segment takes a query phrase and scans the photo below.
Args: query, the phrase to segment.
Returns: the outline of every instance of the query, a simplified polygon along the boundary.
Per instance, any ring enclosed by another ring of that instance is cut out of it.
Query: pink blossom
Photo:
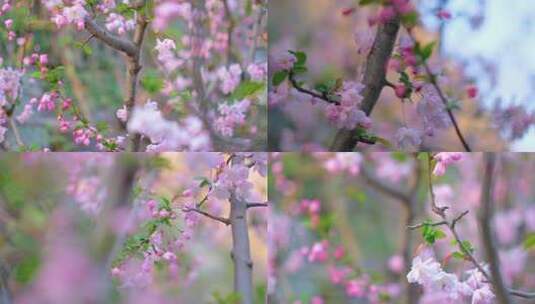
[[[324,240],[320,242],[317,242],[312,246],[308,255],[308,261],[311,262],[317,262],[321,263],[326,261],[328,258],[328,241]]]
[[[442,9],[443,10],[439,10],[436,15],[437,15],[438,18],[442,20],[447,20],[451,19],[452,16],[450,12],[446,10]]]
[[[394,255],[390,257],[388,261],[388,266],[390,270],[394,273],[399,274],[403,271],[404,267],[404,260],[402,256],[398,255]]]
[[[345,256],[345,249],[344,247],[340,245],[335,249],[334,254],[335,259],[340,260]]]
[[[331,266],[328,268],[329,278],[331,282],[331,283],[336,285],[338,284],[342,284],[345,280],[347,276],[351,273],[351,269],[347,267],[337,267]]]
[[[447,113],[439,95],[434,86],[430,84],[426,84],[422,87],[421,91],[423,98],[418,102],[417,109],[419,115],[421,115],[427,135],[432,136],[436,130],[444,129],[450,126],[450,121]]]
[[[402,127],[396,132],[395,137],[396,143],[398,147],[402,150],[417,150],[422,141],[421,137],[422,135],[420,131],[412,128]]]
[[[267,63],[263,62],[265,63],[253,63],[248,66],[247,71],[249,74],[252,80],[257,81],[264,81],[267,74]]]
[[[354,279],[354,280],[347,281],[345,289],[346,294],[350,297],[363,297],[365,296],[366,288],[365,282],[361,281],[363,280]]]
[[[56,95],[53,93],[45,93],[40,99],[38,104],[37,109],[39,112],[44,111],[52,111],[55,109],[55,105]]]
[[[173,253],[168,251],[166,252],[161,256],[166,260],[169,261],[175,261],[176,259],[176,255]]]
[[[440,176],[444,175],[446,170],[447,166],[462,159],[462,153],[454,152],[440,152],[442,153],[437,153],[434,157],[434,159],[438,161],[437,162],[432,173],[436,176]]]
[[[471,304],[489,304],[493,303],[492,299],[493,300],[495,296],[488,285],[486,285],[481,288],[478,289],[473,292],[472,300]]]
[[[478,88],[476,86],[472,85],[471,85],[467,87],[466,90],[468,97],[472,99],[477,97],[478,93]]]
[[[120,121],[125,122],[128,120],[128,111],[126,107],[126,105],[122,105],[124,106],[116,111],[116,116]]]
[[[245,123],[246,115],[245,115],[250,106],[250,102],[247,98],[241,101],[231,105],[225,104],[220,105],[218,110],[221,116],[216,119],[215,124],[215,129],[219,131],[223,136],[229,137],[234,134],[234,127],[242,125]]]
[[[234,91],[236,87],[240,84],[241,80],[242,69],[239,64],[232,64],[228,69],[223,66],[217,71],[218,76],[221,81],[220,89],[224,94],[228,94]]]
[[[287,52],[283,52],[283,53],[276,55],[271,62],[272,62],[273,70],[275,72],[283,70],[289,70],[293,68],[293,66],[296,61],[296,59],[294,55]]]
[[[115,32],[120,35],[122,35],[129,31],[133,30],[135,27],[135,21],[132,19],[126,20],[122,15],[114,13],[110,13],[107,17],[105,27],[110,31]]]
[[[29,103],[24,105],[24,109],[23,110],[16,118],[19,123],[23,124],[27,122],[33,113],[33,107],[31,103]]]
[[[4,21],[5,27],[8,29],[10,29],[13,24],[13,20],[12,19],[8,19]]]

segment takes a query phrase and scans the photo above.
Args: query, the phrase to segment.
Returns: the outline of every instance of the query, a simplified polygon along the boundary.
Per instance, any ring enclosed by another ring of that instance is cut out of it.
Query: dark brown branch
[[[318,99],[322,100],[328,103],[339,105],[341,103],[340,102],[331,98],[324,93],[322,94],[305,88],[300,85],[299,84],[295,78],[294,72],[290,71],[289,74],[289,80],[293,87],[298,91],[304,94],[306,94]]]
[[[400,27],[400,21],[398,17],[392,20],[379,26],[375,38],[372,48],[368,56],[364,76],[363,83],[365,86],[361,108],[369,117],[377,102],[382,90],[386,83],[385,79],[386,75],[386,68],[394,47]],[[347,152],[353,150],[358,142],[356,130],[340,129],[337,134],[330,148],[331,151],[342,151]]]
[[[265,203],[247,203],[247,208],[264,207],[268,207],[268,203],[267,202]]]

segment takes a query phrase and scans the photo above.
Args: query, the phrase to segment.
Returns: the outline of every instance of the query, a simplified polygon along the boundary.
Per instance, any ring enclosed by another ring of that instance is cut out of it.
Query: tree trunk
[[[367,59],[367,63],[364,75],[363,83],[366,87],[363,91],[363,99],[361,109],[369,117],[378,99],[385,84],[386,69],[395,44],[400,26],[400,22],[399,17],[395,19],[379,26],[375,38],[374,43]],[[358,141],[355,130],[342,129],[338,131],[330,149],[332,151],[348,152],[353,151]]]
[[[241,304],[253,304],[253,297],[252,274],[253,263],[251,259],[247,220],[247,204],[244,200],[237,199],[233,194],[230,200],[231,204],[230,220],[231,222],[233,247],[232,250],[231,255],[234,265],[234,291],[240,295]]]

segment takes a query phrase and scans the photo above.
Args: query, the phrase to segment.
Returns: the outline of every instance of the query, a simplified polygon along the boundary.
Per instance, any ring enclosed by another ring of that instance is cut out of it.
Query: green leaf
[[[425,61],[431,57],[433,51],[434,45],[435,47],[436,42],[431,42],[423,47],[420,51],[420,54],[423,60]]]
[[[17,282],[24,284],[29,283],[36,275],[40,265],[40,261],[38,255],[29,255],[31,256],[24,257],[21,262],[15,266],[14,273],[14,277]]]
[[[107,122],[105,121],[99,121],[96,123],[96,127],[99,132],[100,133],[107,132],[109,130],[109,126]]]
[[[468,252],[472,254],[474,251],[475,250],[473,245],[472,245],[470,241],[466,240],[464,241],[462,241],[459,245],[463,251]]]
[[[143,77],[141,80],[141,84],[144,89],[151,94],[154,94],[158,92],[163,88],[164,84],[164,80],[154,71],[148,71]]]
[[[294,66],[294,68],[292,70],[294,74],[302,74],[307,72],[308,70],[308,68],[304,66]]]
[[[422,236],[425,242],[430,245],[434,244],[437,240],[446,237],[445,233],[441,230],[436,228],[433,226],[428,222],[425,222],[422,228]]]
[[[124,3],[121,3],[116,6],[116,10],[117,12],[125,17],[130,19],[130,18],[134,17],[136,10],[132,8],[128,5]]]
[[[283,82],[285,81],[288,75],[288,71],[284,70],[276,72],[273,76],[272,81],[273,86],[278,86]]]
[[[380,1],[374,0],[360,0],[359,3],[359,5],[364,6],[377,3]]]
[[[212,294],[214,298],[216,304],[240,304],[241,300],[241,295],[238,293],[233,292],[229,294],[224,296],[219,293],[217,291]]]
[[[412,11],[411,13],[405,14],[401,16],[401,21],[403,24],[405,26],[409,28],[416,26],[418,22],[418,18],[419,18],[418,14],[416,11]]]
[[[31,73],[30,76],[30,77],[38,79],[42,78],[41,77],[41,72],[39,71],[35,71]]]
[[[523,242],[523,246],[525,250],[529,250],[534,248],[535,246],[535,233],[529,233],[525,238]]]
[[[230,98],[232,100],[242,100],[247,97],[253,95],[257,94],[265,89],[265,83],[261,82],[248,81],[244,81],[235,89]]]
[[[465,254],[461,252],[457,251],[452,253],[452,257],[457,259],[464,260],[465,258]]]
[[[377,142],[390,149],[394,150],[394,146],[391,142],[384,138],[377,136],[374,137],[374,138],[376,142]]]
[[[294,68],[296,66],[303,66],[305,65],[307,61],[307,54],[301,51],[288,51],[295,56],[297,60],[296,61],[294,64]]]

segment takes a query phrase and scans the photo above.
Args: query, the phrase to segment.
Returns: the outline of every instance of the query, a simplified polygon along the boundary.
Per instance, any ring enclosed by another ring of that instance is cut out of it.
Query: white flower
[[[428,286],[435,281],[441,278],[443,272],[439,263],[437,262],[431,257],[424,260],[419,256],[418,256],[413,259],[411,271],[407,274],[407,278],[410,283],[418,283],[424,286]]]

